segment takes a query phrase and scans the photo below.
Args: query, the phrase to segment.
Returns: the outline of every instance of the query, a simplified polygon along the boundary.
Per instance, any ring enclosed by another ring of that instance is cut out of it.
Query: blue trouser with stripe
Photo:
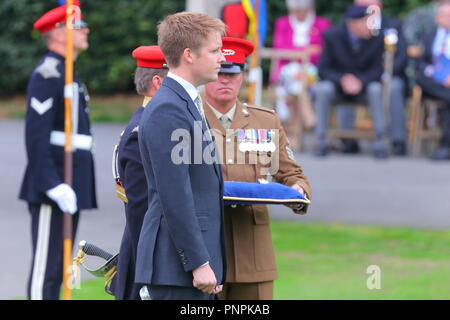
[[[58,300],[60,296],[60,291],[63,278],[63,214],[56,204],[36,204],[28,203],[29,211],[31,215],[32,247],[33,254],[31,268],[27,290],[27,297],[31,300]],[[75,236],[78,225],[79,215],[78,211],[73,217],[73,236]]]

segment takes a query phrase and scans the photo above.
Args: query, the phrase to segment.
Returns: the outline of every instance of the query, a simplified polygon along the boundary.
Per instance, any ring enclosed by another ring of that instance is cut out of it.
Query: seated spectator
[[[408,54],[410,58],[406,72],[409,80],[410,87],[416,85],[417,76],[415,72],[417,71],[417,60],[422,54],[424,47],[424,36],[433,32],[436,28],[435,17],[438,3],[442,2],[444,0],[434,0],[427,4],[413,9],[407,16],[404,23],[404,35],[407,42],[408,50]]]
[[[393,74],[394,78],[391,82],[392,90],[394,91],[391,101],[393,103],[405,106],[405,86],[407,86],[407,79],[405,71],[408,63],[406,41],[403,35],[401,20],[382,14],[383,4],[382,0],[354,0],[354,4],[357,5],[369,7],[373,6],[377,7],[379,11],[373,11],[368,9],[376,15],[372,22],[372,35],[382,40],[387,30],[395,30],[398,38],[397,48],[395,57]],[[392,129],[392,138],[394,141],[392,145],[392,154],[402,156],[406,155],[406,138],[405,119],[398,116],[398,123],[391,123]],[[340,123],[342,129],[353,129],[354,125],[356,112],[354,107],[339,107],[338,112]],[[356,140],[347,139],[343,139],[343,149],[344,153],[356,153],[360,150]],[[399,92],[404,94],[396,94],[395,92]],[[377,15],[377,12],[382,13]]]
[[[321,80],[315,87],[315,106],[317,114],[317,121],[316,132],[318,139],[318,145],[317,156],[325,156],[328,152],[327,132],[329,112],[333,103],[344,101],[363,102],[368,104],[370,109],[374,126],[375,139],[373,147],[374,157],[379,158],[387,158],[388,152],[383,140],[387,136],[383,106],[383,87],[381,80],[383,74],[384,36],[380,31],[378,35],[373,33],[368,24],[368,11],[366,6],[351,5],[345,13],[346,20],[325,33],[325,46],[320,60],[319,73]],[[404,94],[404,81],[396,76],[391,83],[390,98],[390,114],[393,146],[399,145],[403,147],[393,150],[404,149],[406,144],[406,132]],[[398,74],[402,70],[400,64],[396,64],[394,73]]]
[[[424,37],[425,50],[422,56],[419,60],[417,82],[422,88],[425,95],[445,102],[445,107],[442,114],[442,121],[443,135],[438,148],[432,155],[430,159],[437,160],[450,160],[450,1],[440,3],[437,9],[436,18],[437,28],[430,34]]]
[[[280,60],[273,70],[271,77],[271,83],[278,83],[277,92],[277,110],[281,119],[284,120],[288,119],[293,120],[290,124],[286,123],[288,133],[293,131],[290,127],[294,127],[299,125],[300,118],[299,111],[303,117],[303,122],[306,128],[310,128],[314,126],[315,120],[314,112],[311,104],[301,103],[299,97],[307,88],[303,87],[314,83],[317,76],[317,67],[323,44],[323,35],[325,31],[331,27],[331,22],[323,17],[316,16],[314,0],[286,0],[286,4],[289,12],[288,16],[279,17],[275,24],[273,44],[273,49],[297,50],[306,52],[309,57],[306,61],[291,62],[288,60]],[[291,137],[291,143],[295,149],[297,136]],[[299,110],[300,106],[304,110]]]
[[[432,0],[429,4],[422,6],[416,8],[409,13],[406,18],[404,24],[404,35],[408,46],[418,46],[419,48],[423,48],[423,43],[424,35],[432,32],[436,29],[436,25],[435,18],[438,4],[444,0]]]

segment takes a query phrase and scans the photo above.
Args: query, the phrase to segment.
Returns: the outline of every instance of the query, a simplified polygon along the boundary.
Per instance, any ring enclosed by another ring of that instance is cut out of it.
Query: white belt
[[[80,134],[73,134],[72,137],[72,148],[74,149],[78,149],[91,151],[91,150],[93,146],[93,140],[92,136]],[[50,144],[57,146],[61,146],[64,147],[65,145],[65,132],[59,131],[52,131],[50,137]]]

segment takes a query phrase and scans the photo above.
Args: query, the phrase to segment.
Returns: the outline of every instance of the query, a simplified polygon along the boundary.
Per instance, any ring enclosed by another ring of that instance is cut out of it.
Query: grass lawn
[[[273,222],[272,227],[280,278],[275,283],[275,299],[446,299],[450,299],[450,231],[428,231],[392,228],[292,223],[288,222]],[[103,290],[103,280],[83,281],[81,289],[73,291],[73,299],[111,299]],[[381,270],[381,290],[367,290],[366,282],[369,275],[366,271],[369,265],[378,265]]]
[[[126,123],[130,120],[135,110],[143,103],[143,97],[142,97],[132,92],[128,93],[102,96],[98,95],[93,95],[88,103],[90,112],[90,118],[92,122],[103,122]],[[5,118],[21,119],[25,117],[26,111],[26,97],[22,95],[5,98],[0,99],[0,119]],[[263,95],[265,99],[264,101],[271,101],[273,94],[271,90],[264,90]],[[240,96],[245,102],[247,94],[245,89],[243,89]],[[272,102],[264,104],[269,107],[273,104]]]
[[[90,111],[90,119],[94,122],[108,122],[127,123],[136,109],[140,106],[143,100],[144,99],[136,94],[116,94],[118,95],[104,96],[98,96],[94,97],[88,102]],[[26,111],[26,96],[16,96],[14,97],[6,98],[0,100],[0,118],[15,118],[19,119],[24,118]]]

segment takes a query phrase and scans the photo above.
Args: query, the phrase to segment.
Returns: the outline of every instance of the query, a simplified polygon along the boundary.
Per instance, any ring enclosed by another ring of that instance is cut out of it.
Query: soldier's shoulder
[[[34,70],[32,75],[39,75],[42,79],[46,80],[51,79],[63,79],[63,63],[58,59],[52,56],[47,54],[43,58],[38,64]]]
[[[275,112],[273,109],[261,106],[251,105],[252,104],[243,103],[244,107],[246,107],[251,111],[255,112],[256,113],[262,113],[273,116],[276,116]]]
[[[128,124],[127,127],[126,131],[129,132],[130,135],[136,135],[137,137],[139,130],[139,126],[142,116],[143,112],[145,109],[145,108],[141,106],[136,110]]]
[[[243,104],[247,109],[250,114],[256,117],[263,118],[270,120],[276,121],[278,116],[276,114],[274,110],[266,107],[259,106],[247,104]]]

